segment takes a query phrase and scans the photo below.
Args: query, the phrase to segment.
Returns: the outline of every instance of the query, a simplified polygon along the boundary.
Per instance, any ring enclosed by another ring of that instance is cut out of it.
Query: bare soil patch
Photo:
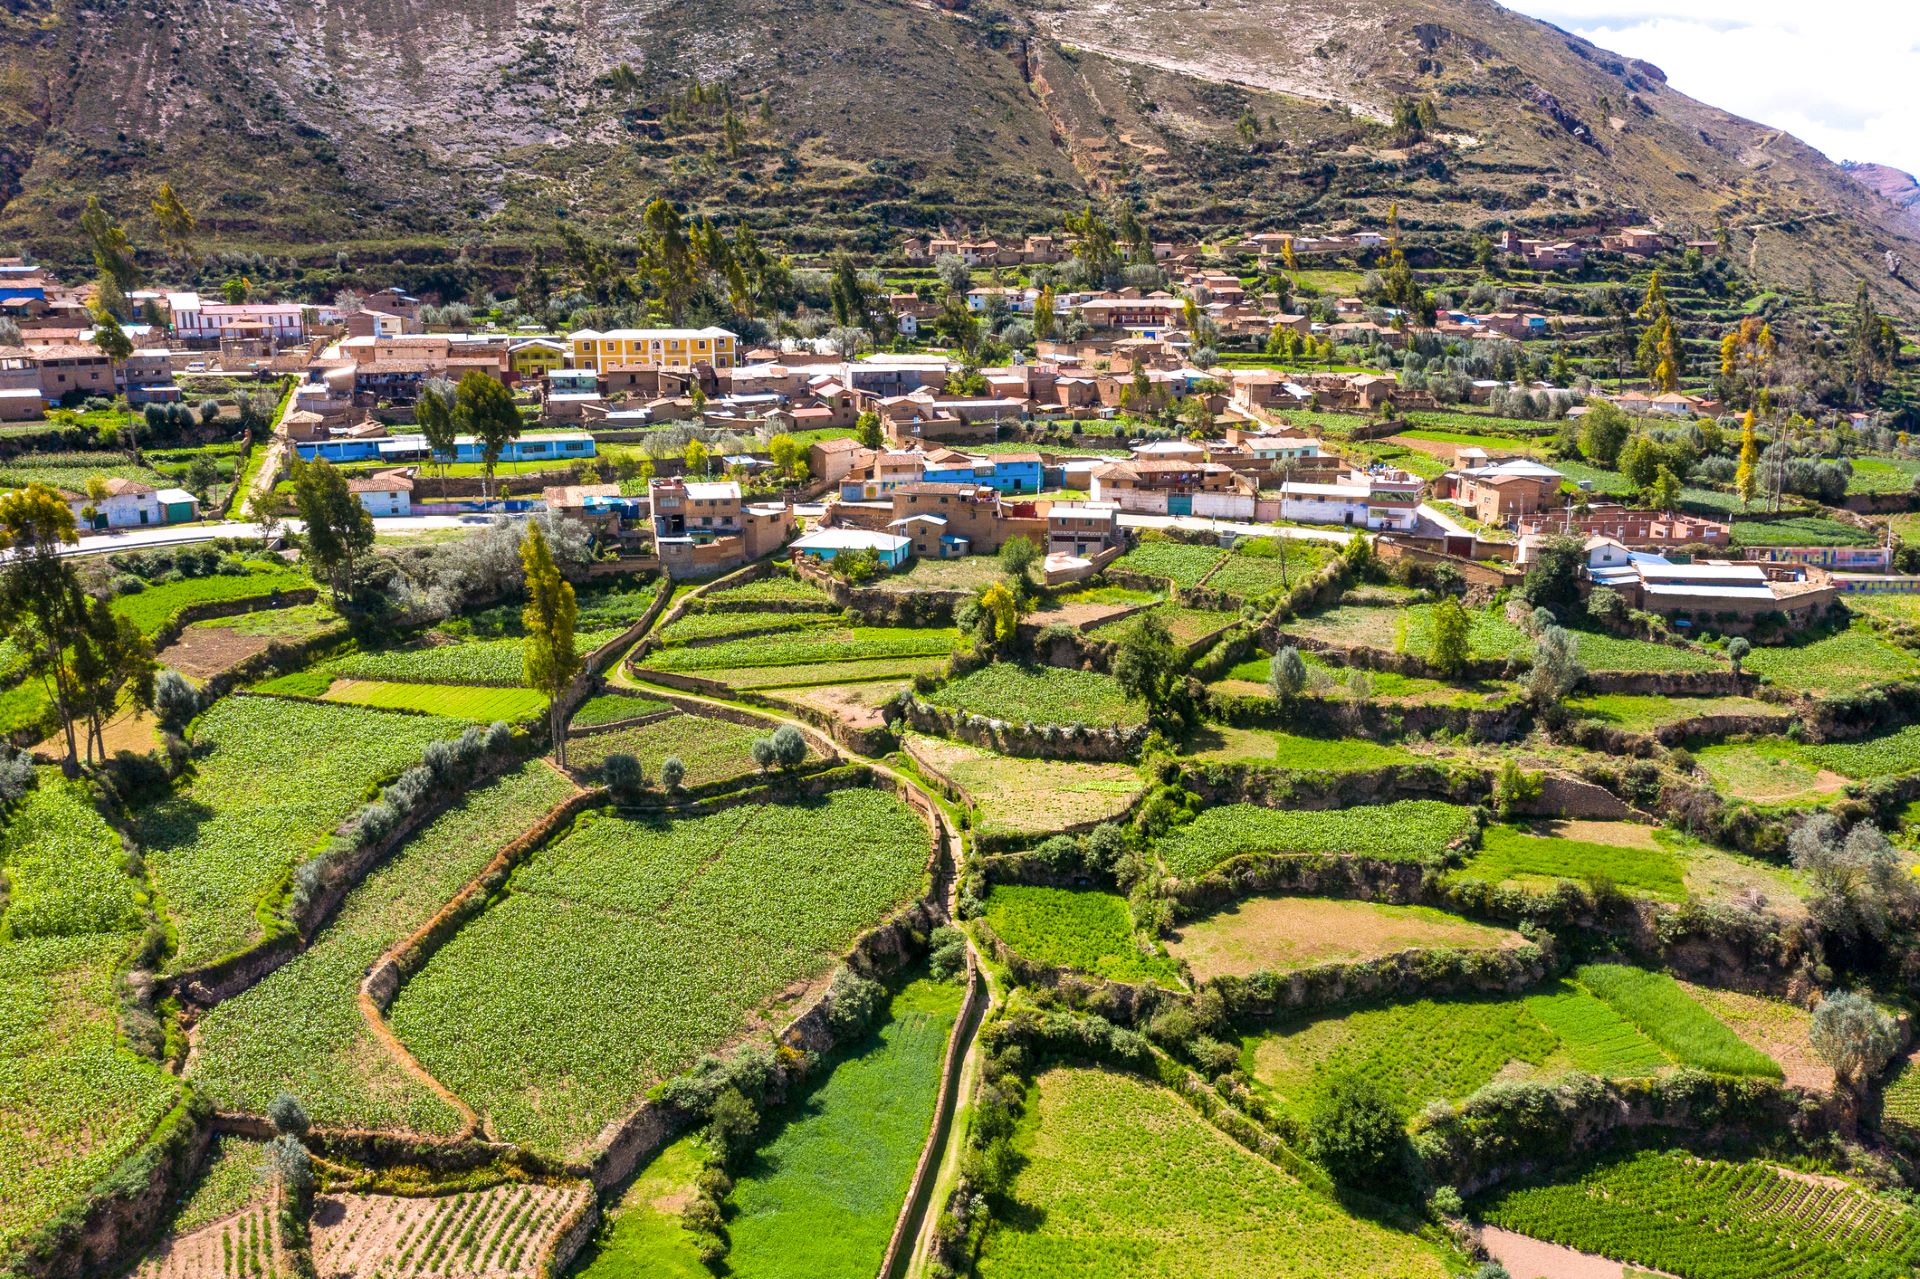
[[[1302,968],[1321,963],[1366,960],[1415,948],[1508,949],[1525,943],[1518,933],[1423,908],[1305,897],[1262,897],[1248,900],[1185,928],[1169,944],[1170,953],[1189,964],[1196,980]]]
[[[253,1276],[291,1273],[279,1235],[267,1188],[262,1186],[260,1200],[239,1211],[191,1231],[166,1238],[132,1273],[129,1279],[249,1279]]]
[[[315,1201],[312,1222],[313,1257],[320,1279],[356,1279],[377,1273],[418,1276],[422,1279],[514,1279],[538,1275],[569,1213],[591,1192],[584,1183],[561,1186],[513,1183],[481,1191],[418,1198],[356,1193],[321,1195]]]
[[[865,730],[881,727],[885,721],[880,709],[911,685],[909,681],[884,680],[872,682],[831,685],[786,691],[774,699],[813,708],[824,712],[855,730]]]
[[[204,683],[267,649],[273,641],[271,636],[243,634],[226,628],[191,626],[184,629],[179,637],[155,657],[161,666],[175,669],[197,683]]]
[[[1751,1046],[1773,1058],[1784,1069],[1787,1085],[1825,1092],[1834,1089],[1835,1072],[1813,1052],[1810,1041],[1811,1013],[1782,1001],[1738,992],[1705,987],[1682,981],[1682,987]]]
[[[1626,1279],[1631,1275],[1664,1273],[1628,1267],[1620,1263],[1489,1225],[1481,1230],[1482,1242],[1491,1256],[1507,1268],[1514,1279]]]

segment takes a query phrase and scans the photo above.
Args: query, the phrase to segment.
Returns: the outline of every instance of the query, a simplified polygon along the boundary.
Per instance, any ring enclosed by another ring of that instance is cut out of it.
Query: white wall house
[[[404,475],[386,474],[348,480],[349,490],[373,517],[401,517],[411,515],[411,493],[414,481]]]

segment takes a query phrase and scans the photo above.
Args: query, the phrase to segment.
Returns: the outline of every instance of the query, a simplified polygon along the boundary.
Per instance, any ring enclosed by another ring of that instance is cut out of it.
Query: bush
[[[1361,1075],[1347,1074],[1331,1078],[1310,1109],[1308,1122],[1313,1155],[1341,1185],[1375,1192],[1404,1179],[1406,1160],[1405,1120],[1377,1082]]]
[[[277,1133],[301,1138],[309,1131],[310,1121],[304,1109],[294,1096],[284,1092],[277,1095],[268,1103],[267,1115]]]
[[[193,718],[199,708],[200,700],[198,692],[184,676],[172,669],[164,669],[156,677],[154,687],[154,710],[160,726],[167,731],[180,732]]]
[[[686,771],[683,761],[676,755],[670,755],[663,762],[661,768],[661,783],[668,791],[677,791],[683,783]]]
[[[885,990],[878,982],[862,977],[850,968],[842,967],[835,974],[828,992],[827,1021],[837,1038],[843,1041],[850,1040],[863,1032],[872,1021],[880,1006]]]
[[[770,742],[774,762],[784,770],[791,771],[797,768],[805,761],[808,751],[807,743],[798,730],[791,725],[782,725],[771,735]]]
[[[930,975],[937,980],[945,980],[963,973],[966,967],[966,937],[960,930],[949,925],[942,925],[933,931],[929,939],[928,967]]]
[[[639,759],[630,753],[617,752],[607,755],[602,766],[602,775],[609,789],[617,797],[630,798],[638,794],[646,782]]]

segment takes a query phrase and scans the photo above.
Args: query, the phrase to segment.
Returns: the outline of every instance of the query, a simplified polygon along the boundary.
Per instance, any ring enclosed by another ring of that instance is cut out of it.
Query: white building
[[[158,489],[138,481],[112,477],[104,482],[106,492],[98,498],[65,490],[60,491],[81,528],[94,530],[151,527],[191,521],[199,517],[199,503],[193,494],[179,488]]]
[[[1301,523],[1326,524],[1375,530],[1411,531],[1417,527],[1417,498],[1390,492],[1377,492],[1357,477],[1349,477],[1348,482],[1330,484],[1291,482],[1281,485],[1281,518]]]
[[[217,341],[223,338],[268,338],[297,341],[306,336],[306,307],[289,303],[259,304],[231,304],[208,301],[196,293],[168,293],[167,303],[175,336],[185,340]]]
[[[390,473],[348,480],[348,489],[373,517],[403,517],[411,514],[412,479],[402,474]]]

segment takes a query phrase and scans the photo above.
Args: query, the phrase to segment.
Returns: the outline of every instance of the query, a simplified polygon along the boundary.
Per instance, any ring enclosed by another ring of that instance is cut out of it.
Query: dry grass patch
[[[202,684],[268,649],[274,641],[272,636],[264,634],[246,634],[229,628],[190,626],[183,630],[181,636],[155,656],[159,664],[178,671],[197,684]]]
[[[1686,993],[1751,1046],[1777,1062],[1785,1073],[1786,1084],[1818,1091],[1831,1091],[1835,1083],[1834,1071],[1813,1052],[1810,1040],[1812,1013],[1781,1000],[1729,990],[1722,990],[1679,981]]]
[[[1195,980],[1204,981],[1223,976],[1243,976],[1262,971],[1287,971],[1323,963],[1363,961],[1415,948],[1508,949],[1524,945],[1524,938],[1511,930],[1487,926],[1431,908],[1303,897],[1266,897],[1247,900],[1182,929],[1168,947],[1175,957],[1188,963]]]
[[[883,708],[912,686],[909,680],[881,680],[869,682],[821,686],[784,691],[771,700],[822,711],[852,729],[863,730],[881,727],[884,723]]]
[[[908,753],[964,789],[978,809],[978,827],[984,834],[1041,834],[1088,822],[1121,816],[1144,787],[1135,769],[1122,764],[1036,759],[1015,759],[958,742],[912,734],[907,740]]]

